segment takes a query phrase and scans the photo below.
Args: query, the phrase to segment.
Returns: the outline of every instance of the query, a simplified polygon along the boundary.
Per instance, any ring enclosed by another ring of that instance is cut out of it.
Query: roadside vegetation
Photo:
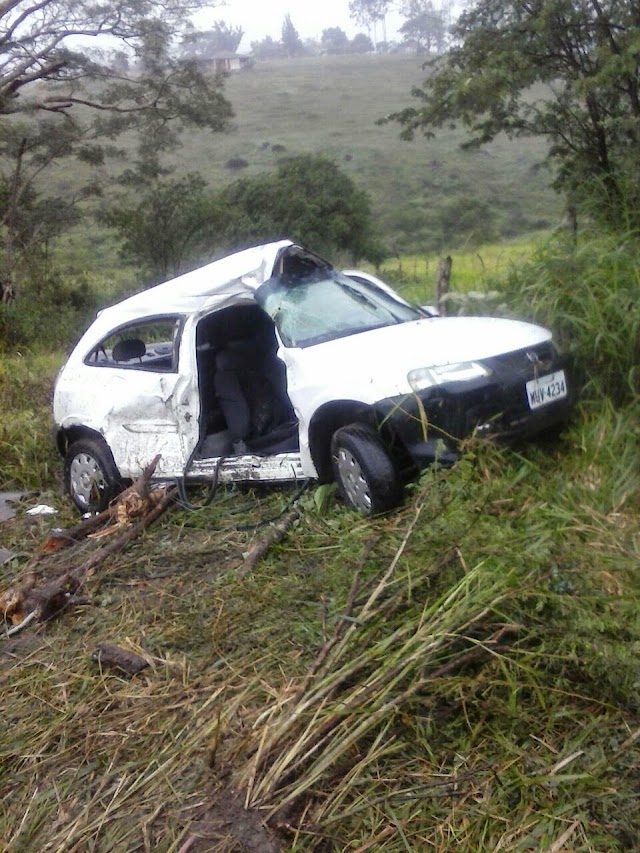
[[[0,524],[0,688],[0,839],[10,853],[139,851],[165,853],[347,853],[424,851],[621,853],[638,847],[640,512],[640,252],[637,239],[638,47],[630,4],[478,3],[459,19],[456,44],[428,71],[411,55],[302,56],[290,17],[282,32],[288,58],[265,61],[227,79],[201,73],[190,38],[176,54],[168,34],[187,25],[192,3],[130,3],[113,17],[90,4],[61,0],[45,27],[38,3],[6,7],[0,19],[22,37],[7,41],[0,93],[0,490],[23,491],[16,516]],[[76,524],[50,434],[50,391],[66,352],[101,305],[234,247],[288,235],[342,263],[366,262],[417,303],[430,304],[438,257],[454,256],[447,312],[494,314],[542,322],[573,357],[582,396],[564,433],[509,448],[469,438],[461,461],[451,471],[434,467],[408,488],[404,505],[391,515],[365,520],[338,503],[332,488],[219,489],[211,503],[195,492],[172,507],[122,551],[107,537],[87,538],[63,550],[50,530]],[[78,21],[94,36],[109,33],[134,45],[135,73],[122,57],[58,50]],[[20,596],[62,577],[54,617],[21,626]],[[148,666],[133,676],[103,665],[95,649],[106,641],[141,656]],[[253,563],[249,559],[283,517],[293,519],[295,523]],[[406,135],[425,130],[429,139],[406,146],[386,118],[398,120]],[[358,15],[379,15],[389,4],[357,0]],[[550,193],[550,174],[534,167],[548,155],[562,200]],[[56,520],[24,512],[38,502],[54,507]],[[209,35],[234,39],[240,34],[221,25]],[[401,106],[426,72],[413,106]],[[563,204],[570,213],[568,230],[558,222]]]
[[[508,314],[552,323],[574,354],[584,380],[583,400],[562,437],[510,449],[470,441],[464,460],[450,471],[430,470],[409,490],[404,508],[388,517],[365,521],[336,503],[327,489],[308,492],[300,501],[300,519],[287,537],[247,574],[242,555],[265,534],[259,522],[278,516],[291,497],[290,491],[221,492],[209,507],[194,511],[174,507],[125,553],[115,556],[87,581],[87,603],[38,628],[0,642],[0,671],[5,709],[0,726],[0,831],[10,850],[178,850],[402,851],[420,849],[478,851],[621,851],[634,849],[640,826],[636,792],[640,627],[637,614],[640,424],[634,356],[639,314],[634,295],[640,264],[635,241],[602,237],[572,245],[558,237],[524,259],[516,245],[512,264],[494,264],[489,247],[454,260],[454,273],[483,259],[485,273],[474,284],[478,294],[497,293]],[[61,357],[26,352],[2,359],[0,446],[3,487],[41,489],[37,499],[57,507],[56,527],[74,523],[47,435],[49,386]],[[2,545],[15,554],[2,568],[4,589],[30,573],[54,572],[82,561],[98,542],[46,557],[37,555],[52,522],[20,516],[2,525]],[[152,667],[130,680],[91,662],[92,651],[106,640],[146,656]],[[427,261],[402,258],[400,287],[408,294],[428,292]]]

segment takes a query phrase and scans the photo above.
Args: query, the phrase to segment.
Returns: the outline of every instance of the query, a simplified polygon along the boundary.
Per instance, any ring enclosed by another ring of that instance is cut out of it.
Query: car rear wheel
[[[365,424],[354,423],[337,430],[332,438],[331,456],[334,475],[340,495],[347,504],[365,515],[370,516],[389,511],[397,506],[402,500],[402,485],[394,465],[377,432]]]
[[[65,457],[64,471],[65,479],[65,489],[80,512],[100,512],[106,509],[112,499],[122,489],[122,482],[110,451],[106,444],[96,439],[87,438],[76,441],[71,444]]]

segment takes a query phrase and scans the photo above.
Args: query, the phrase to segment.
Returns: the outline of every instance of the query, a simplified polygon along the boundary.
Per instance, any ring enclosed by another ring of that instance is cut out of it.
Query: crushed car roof
[[[251,299],[255,290],[272,276],[275,263],[282,250],[295,245],[289,240],[282,240],[239,251],[136,294],[100,312],[92,330],[99,334],[122,323],[155,314],[170,314],[192,313],[223,305],[227,301],[236,299],[244,294]]]

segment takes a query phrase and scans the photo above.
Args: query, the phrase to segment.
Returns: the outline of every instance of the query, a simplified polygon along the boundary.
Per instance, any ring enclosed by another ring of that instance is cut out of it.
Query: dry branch
[[[253,570],[258,562],[268,551],[272,546],[279,543],[285,536],[287,532],[300,516],[299,510],[295,509],[289,512],[280,520],[272,524],[266,535],[255,543],[244,556],[244,560],[239,571],[239,577],[243,577],[249,572]]]
[[[144,469],[141,474],[131,485],[115,498],[107,509],[96,515],[83,520],[70,528],[53,530],[42,547],[42,553],[52,553],[79,542],[105,528],[109,523],[122,517],[121,507],[128,507],[133,499],[140,509],[144,509],[144,504],[138,502],[136,498],[143,502],[148,502],[151,498],[152,494],[149,483],[161,457],[159,453]]]
[[[114,536],[109,543],[99,548],[77,567],[68,567],[57,577],[37,587],[34,574],[28,575],[22,583],[0,595],[0,609],[6,621],[14,624],[5,632],[5,636],[12,636],[35,621],[44,622],[56,616],[75,602],[74,596],[85,582],[106,559],[124,550],[130,542],[147,529],[165,510],[174,499],[175,489],[148,491],[148,480],[160,457],[156,457],[136,483],[141,484],[140,488],[147,491],[149,498],[146,504],[146,513],[134,524],[116,526]]]

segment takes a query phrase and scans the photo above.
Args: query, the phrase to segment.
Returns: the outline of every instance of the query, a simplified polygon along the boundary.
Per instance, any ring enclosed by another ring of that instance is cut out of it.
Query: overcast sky
[[[301,38],[320,37],[324,29],[337,26],[342,28],[351,38],[358,31],[366,31],[361,27],[357,27],[349,16],[349,0],[286,0],[227,0],[226,4],[220,6],[198,17],[198,25],[204,28],[210,27],[215,20],[221,19],[235,26],[240,25],[245,33],[239,48],[240,52],[250,51],[251,42],[270,36],[276,40],[280,39],[283,20],[288,12]],[[396,28],[401,22],[397,15],[390,14],[388,18],[387,31],[388,38],[394,37]],[[383,38],[380,32],[378,37]]]

